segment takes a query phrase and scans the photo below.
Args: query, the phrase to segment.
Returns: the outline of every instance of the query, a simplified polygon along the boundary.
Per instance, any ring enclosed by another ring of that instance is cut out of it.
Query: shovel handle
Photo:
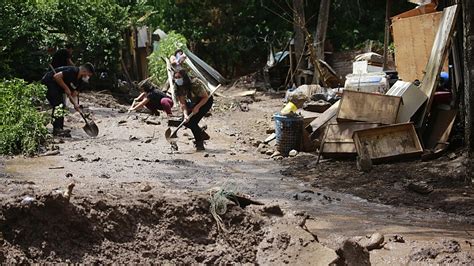
[[[83,119],[88,126],[89,124],[89,123],[84,114],[82,113],[84,112],[79,111],[80,114]]]
[[[175,130],[176,133],[187,121],[185,120],[183,120],[178,126]],[[194,115],[194,113],[192,113],[188,116],[188,122]]]

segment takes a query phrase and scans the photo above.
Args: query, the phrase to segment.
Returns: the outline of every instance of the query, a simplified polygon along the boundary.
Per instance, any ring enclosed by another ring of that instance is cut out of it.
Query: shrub
[[[4,80],[0,82],[0,106],[3,106],[0,110],[0,153],[6,155],[24,153],[22,154],[31,155],[37,152],[39,147],[46,139],[48,132],[46,128],[47,118],[44,114],[37,111],[35,103],[43,102],[45,98],[46,90],[44,86],[40,84],[29,84],[23,80],[19,79],[14,79],[10,80]]]
[[[187,43],[185,37],[178,33],[171,31],[165,39],[160,41],[158,50],[153,52],[148,58],[149,60],[149,71],[153,79],[160,84],[165,83],[167,79],[166,64],[162,58],[168,58],[179,48],[185,48]]]

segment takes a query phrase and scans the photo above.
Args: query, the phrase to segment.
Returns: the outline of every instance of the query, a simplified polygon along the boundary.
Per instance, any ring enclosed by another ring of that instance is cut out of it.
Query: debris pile
[[[282,111],[282,115],[301,113],[305,131],[297,137],[304,147],[318,147],[319,155],[326,157],[357,157],[359,171],[370,171],[372,164],[398,160],[403,160],[423,157],[431,158],[445,152],[449,144],[448,140],[457,114],[458,103],[453,96],[456,92],[455,81],[460,79],[453,70],[449,73],[443,72],[450,46],[450,40],[454,33],[454,27],[460,7],[453,5],[436,14],[440,20],[436,31],[424,33],[422,37],[434,41],[427,57],[418,60],[427,64],[423,71],[408,74],[406,70],[411,65],[421,65],[408,60],[399,59],[403,56],[400,51],[406,48],[408,41],[395,38],[395,45],[405,45],[399,51],[397,66],[400,70],[400,80],[389,75],[390,71],[383,69],[384,58],[376,53],[367,53],[356,56],[353,65],[353,73],[347,75],[344,88],[327,88],[316,85],[303,85],[297,88],[289,89],[286,95],[287,105]],[[423,26],[430,17],[408,15],[392,18],[394,26],[405,20],[414,18]],[[410,49],[415,52],[417,43],[415,41]],[[278,122],[275,116],[278,143]],[[294,148],[301,151],[301,146],[297,144]],[[279,149],[285,156],[289,152]],[[304,138],[307,133],[310,138]]]

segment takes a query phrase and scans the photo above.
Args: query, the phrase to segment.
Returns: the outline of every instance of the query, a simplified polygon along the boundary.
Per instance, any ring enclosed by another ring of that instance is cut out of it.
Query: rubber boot
[[[70,138],[71,137],[70,130],[58,129],[53,129],[53,136],[62,137]]]
[[[203,130],[202,129],[201,135],[203,140],[209,140],[210,138],[210,136]]]
[[[196,141],[194,142],[196,149],[196,151],[203,151],[205,150],[204,143],[203,141]]]

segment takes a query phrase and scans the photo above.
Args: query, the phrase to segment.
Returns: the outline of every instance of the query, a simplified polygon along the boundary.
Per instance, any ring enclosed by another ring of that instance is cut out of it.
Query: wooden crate
[[[357,131],[355,131],[353,137],[358,155],[361,157],[369,157],[374,163],[378,163],[398,159],[404,159],[413,158],[419,156],[424,152],[414,127],[412,123],[402,123],[404,124],[399,124]]]
[[[357,151],[352,137],[354,132],[360,130],[376,127],[380,125],[376,123],[356,122],[352,122],[340,123],[331,122],[327,127],[326,134],[324,138],[324,143],[322,153],[325,157],[355,156],[357,153]]]
[[[337,121],[341,122],[346,121],[355,121],[375,123],[386,124],[395,124],[396,122],[401,102],[401,97],[381,94],[344,90],[337,116]]]

